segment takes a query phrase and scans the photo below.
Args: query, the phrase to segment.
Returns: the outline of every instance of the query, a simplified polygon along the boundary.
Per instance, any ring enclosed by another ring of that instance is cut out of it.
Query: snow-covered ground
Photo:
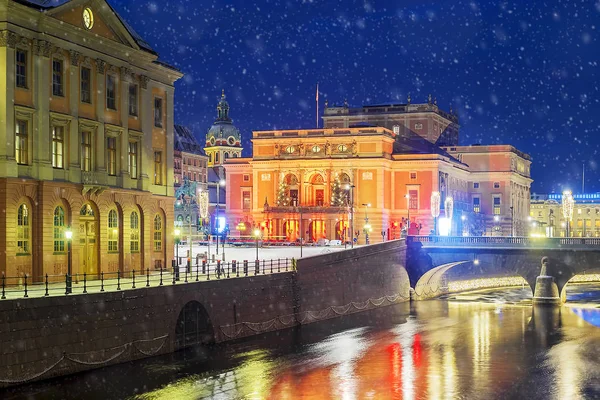
[[[299,246],[279,246],[265,247],[267,246],[258,248],[258,259],[271,259],[300,258],[301,254],[301,250]],[[225,256],[225,261],[229,261],[234,260],[239,261],[256,259],[256,247],[239,247],[226,245],[224,250]],[[302,249],[302,257],[312,256],[332,252],[344,250],[344,246],[321,247],[314,246],[304,246]],[[219,255],[216,254],[216,246],[211,244],[209,260],[212,260],[213,254],[216,260],[223,260],[223,247],[219,245]],[[208,253],[208,246],[193,245],[192,252],[194,260],[191,264],[195,264],[195,258],[198,253]],[[179,244],[179,256],[181,259],[181,263],[184,263],[189,251],[189,245]],[[175,254],[177,254],[177,246],[175,246]]]

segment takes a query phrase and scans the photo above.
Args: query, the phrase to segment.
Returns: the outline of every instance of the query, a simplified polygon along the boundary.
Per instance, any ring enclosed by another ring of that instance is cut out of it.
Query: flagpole
[[[316,127],[318,130],[319,126],[319,95],[318,84],[317,82],[316,93]]]

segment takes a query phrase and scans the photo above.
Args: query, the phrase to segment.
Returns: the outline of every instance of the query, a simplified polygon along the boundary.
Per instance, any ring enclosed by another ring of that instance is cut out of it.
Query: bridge
[[[424,299],[437,297],[448,292],[447,278],[453,270],[460,269],[462,273],[473,278],[484,276],[520,276],[528,283],[534,294],[534,302],[564,302],[566,298],[565,286],[576,275],[600,269],[600,238],[540,238],[518,237],[454,237],[432,236],[407,236],[407,255],[406,268],[417,298]],[[545,295],[536,293],[536,282],[540,275],[552,277],[552,282]],[[542,272],[542,261],[544,261],[544,269]]]

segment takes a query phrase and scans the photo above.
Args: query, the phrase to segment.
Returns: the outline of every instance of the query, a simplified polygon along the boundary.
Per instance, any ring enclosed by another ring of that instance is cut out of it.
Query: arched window
[[[224,158],[227,159],[229,158],[229,153],[224,153]]]
[[[18,209],[17,238],[17,245],[19,254],[30,254],[30,221],[29,210],[26,204],[21,204]]]
[[[133,254],[139,252],[139,241],[140,237],[139,220],[139,216],[137,212],[132,212],[130,218],[130,250]]]
[[[215,155],[215,163],[218,163],[219,161],[219,152],[216,152]]]
[[[154,232],[153,236],[154,244],[154,251],[158,252],[163,250],[162,249],[162,238],[163,234],[162,229],[162,221],[161,216],[157,214],[154,219]]]
[[[57,206],[54,211],[53,231],[54,247],[54,252],[65,252],[65,234],[64,236],[65,228],[65,211],[61,206]]]
[[[212,153],[209,153],[208,156],[210,164],[211,162],[212,164]]]
[[[115,210],[110,210],[108,216],[108,252],[118,252],[118,219],[117,214]]]

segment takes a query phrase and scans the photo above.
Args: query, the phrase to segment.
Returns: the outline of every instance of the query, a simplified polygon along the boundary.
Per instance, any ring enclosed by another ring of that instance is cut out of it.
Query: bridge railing
[[[149,270],[151,269],[108,272],[102,271],[96,274],[72,274],[33,276],[26,274],[21,274],[14,276],[0,275],[0,301],[35,297],[62,296],[97,293],[138,289],[161,286],[191,283],[205,281],[229,279],[286,272],[295,270],[296,264],[295,258],[250,260],[224,262],[209,262],[205,261],[196,265],[182,265],[167,269]]]
[[[503,246],[519,248],[570,248],[589,247],[600,246],[600,238],[564,238],[512,237],[476,236],[407,236],[407,243],[421,243],[425,245],[454,246],[459,246],[486,245],[502,247]]]

